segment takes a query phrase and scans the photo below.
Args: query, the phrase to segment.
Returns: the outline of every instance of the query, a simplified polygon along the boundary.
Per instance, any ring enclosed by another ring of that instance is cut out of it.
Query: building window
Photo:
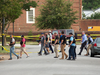
[[[27,23],[35,23],[35,8],[30,8],[30,11],[26,11],[26,19]]]

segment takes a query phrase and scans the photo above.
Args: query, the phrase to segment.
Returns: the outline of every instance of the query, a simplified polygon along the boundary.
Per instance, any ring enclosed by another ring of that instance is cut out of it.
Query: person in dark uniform
[[[66,46],[66,36],[64,35],[64,31],[62,31],[61,44],[61,46],[62,58],[59,59],[64,59],[64,55],[65,55],[65,59],[67,59],[68,55],[65,53],[64,49]]]
[[[88,42],[87,53],[84,55],[87,56],[89,55],[89,49],[91,48],[93,40],[91,36],[90,35],[89,33],[88,36]]]
[[[69,47],[68,45],[69,48],[70,46],[69,51],[69,58],[66,60],[71,60],[71,57],[74,58],[72,60],[75,60],[75,45],[76,47],[74,37],[72,33],[69,33],[70,37]]]

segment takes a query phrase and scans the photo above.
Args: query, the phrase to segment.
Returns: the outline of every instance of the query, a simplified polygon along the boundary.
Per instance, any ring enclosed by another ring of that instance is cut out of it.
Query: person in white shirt
[[[54,52],[52,46],[52,34],[50,30],[49,32],[49,41],[50,39],[49,47],[52,52],[53,54]]]

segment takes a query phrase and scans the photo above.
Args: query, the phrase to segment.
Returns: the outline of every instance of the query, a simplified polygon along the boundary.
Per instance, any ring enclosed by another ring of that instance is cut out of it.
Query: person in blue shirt
[[[81,49],[78,55],[82,55],[81,54],[83,50],[83,48],[85,48],[87,52],[86,44],[87,46],[87,35],[86,37],[84,30],[82,33],[82,38]]]
[[[66,60],[71,60],[71,57],[74,58],[72,60],[75,60],[75,50],[74,52],[75,48],[76,45],[75,44],[74,37],[72,33],[69,33],[70,37],[69,46],[67,47],[71,47],[69,49],[69,58]]]
[[[93,40],[91,36],[90,35],[89,33],[88,36],[88,42],[87,53],[84,55],[87,56],[89,55],[89,49],[91,48]]]

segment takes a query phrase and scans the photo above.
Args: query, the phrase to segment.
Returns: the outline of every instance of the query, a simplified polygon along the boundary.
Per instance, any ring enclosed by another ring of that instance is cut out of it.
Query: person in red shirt
[[[26,48],[25,44],[25,40],[24,35],[21,35],[21,39],[22,39],[20,43],[21,47],[20,56],[21,59],[22,57],[22,52],[23,52],[28,56],[26,58],[30,57],[29,56],[27,52],[26,53],[26,49],[25,46]]]

